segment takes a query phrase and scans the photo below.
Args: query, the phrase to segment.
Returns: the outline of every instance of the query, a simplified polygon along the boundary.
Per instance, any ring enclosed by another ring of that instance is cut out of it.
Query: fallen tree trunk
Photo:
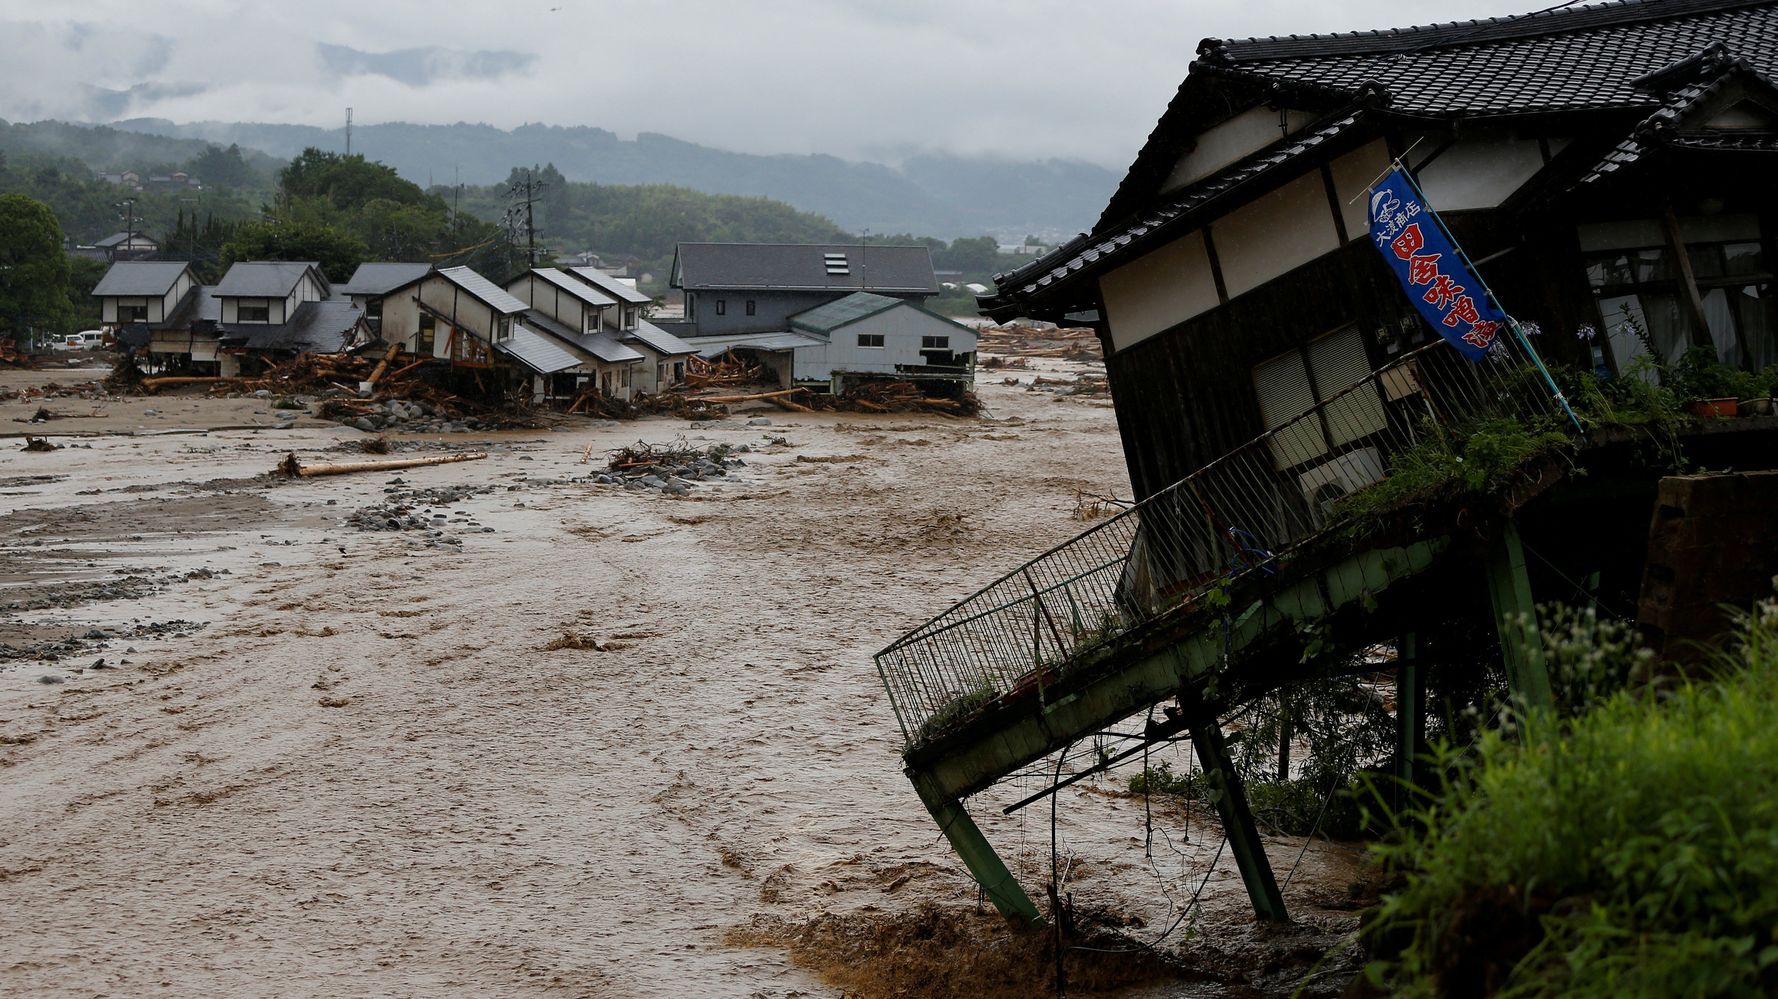
[[[693,401],[697,401],[709,403],[736,403],[748,401],[775,399],[790,396],[807,390],[799,388],[785,390],[753,394],[725,396],[703,396],[695,397]]]
[[[290,477],[312,477],[376,471],[387,471],[483,459],[489,456],[484,452],[468,452],[419,458],[385,460],[362,462],[336,462],[302,465],[292,451],[276,466],[275,471]]]
[[[239,377],[203,376],[164,376],[166,377],[146,378],[140,383],[144,391],[152,392],[160,388],[191,384],[215,384],[234,383],[247,380]]]

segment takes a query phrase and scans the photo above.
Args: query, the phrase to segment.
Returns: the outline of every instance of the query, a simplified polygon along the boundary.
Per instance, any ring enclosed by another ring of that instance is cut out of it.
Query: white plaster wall
[[[1495,208],[1544,167],[1545,161],[1537,139],[1517,138],[1506,132],[1477,130],[1427,162],[1440,143],[1436,137],[1427,137],[1410,153],[1409,162],[1418,169],[1417,181],[1434,209],[1442,212]]]
[[[1215,307],[1219,302],[1202,232],[1195,231],[1104,275],[1100,280],[1113,347],[1122,350],[1176,324]]]
[[[1339,247],[1337,232],[1320,172],[1315,170],[1228,214],[1210,226],[1227,292],[1231,299]]]
[[[1280,128],[1280,111],[1261,106],[1248,110],[1199,134],[1194,148],[1180,158],[1162,187],[1162,193],[1177,189],[1203,178],[1272,143],[1304,127],[1313,121],[1313,116],[1303,112],[1287,111],[1283,113],[1285,128]]]
[[[1329,164],[1341,213],[1349,241],[1364,238],[1368,232],[1368,191],[1370,183],[1388,170],[1390,161],[1386,143],[1378,140],[1335,159]]]

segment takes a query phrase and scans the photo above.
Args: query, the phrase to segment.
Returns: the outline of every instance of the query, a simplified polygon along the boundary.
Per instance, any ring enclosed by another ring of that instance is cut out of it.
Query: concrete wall
[[[1703,657],[1696,643],[1711,642],[1730,628],[1723,604],[1748,610],[1756,600],[1772,597],[1778,557],[1778,472],[1743,473],[1668,477],[1661,480],[1649,533],[1649,550],[1643,578],[1638,618],[1644,641],[1665,659],[1689,661]]]

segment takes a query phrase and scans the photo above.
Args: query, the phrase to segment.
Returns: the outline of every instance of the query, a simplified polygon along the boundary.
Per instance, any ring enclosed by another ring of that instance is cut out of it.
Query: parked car
[[[52,341],[53,347],[58,350],[102,349],[105,345],[105,338],[103,332],[99,330],[88,330],[77,333],[65,334]]]

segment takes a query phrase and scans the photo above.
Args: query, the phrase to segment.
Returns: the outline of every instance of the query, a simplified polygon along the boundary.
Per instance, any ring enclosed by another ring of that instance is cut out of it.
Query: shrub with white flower
[[[1594,325],[1587,323],[1582,323],[1575,329],[1575,337],[1583,342],[1591,342],[1597,337],[1597,330]]]

